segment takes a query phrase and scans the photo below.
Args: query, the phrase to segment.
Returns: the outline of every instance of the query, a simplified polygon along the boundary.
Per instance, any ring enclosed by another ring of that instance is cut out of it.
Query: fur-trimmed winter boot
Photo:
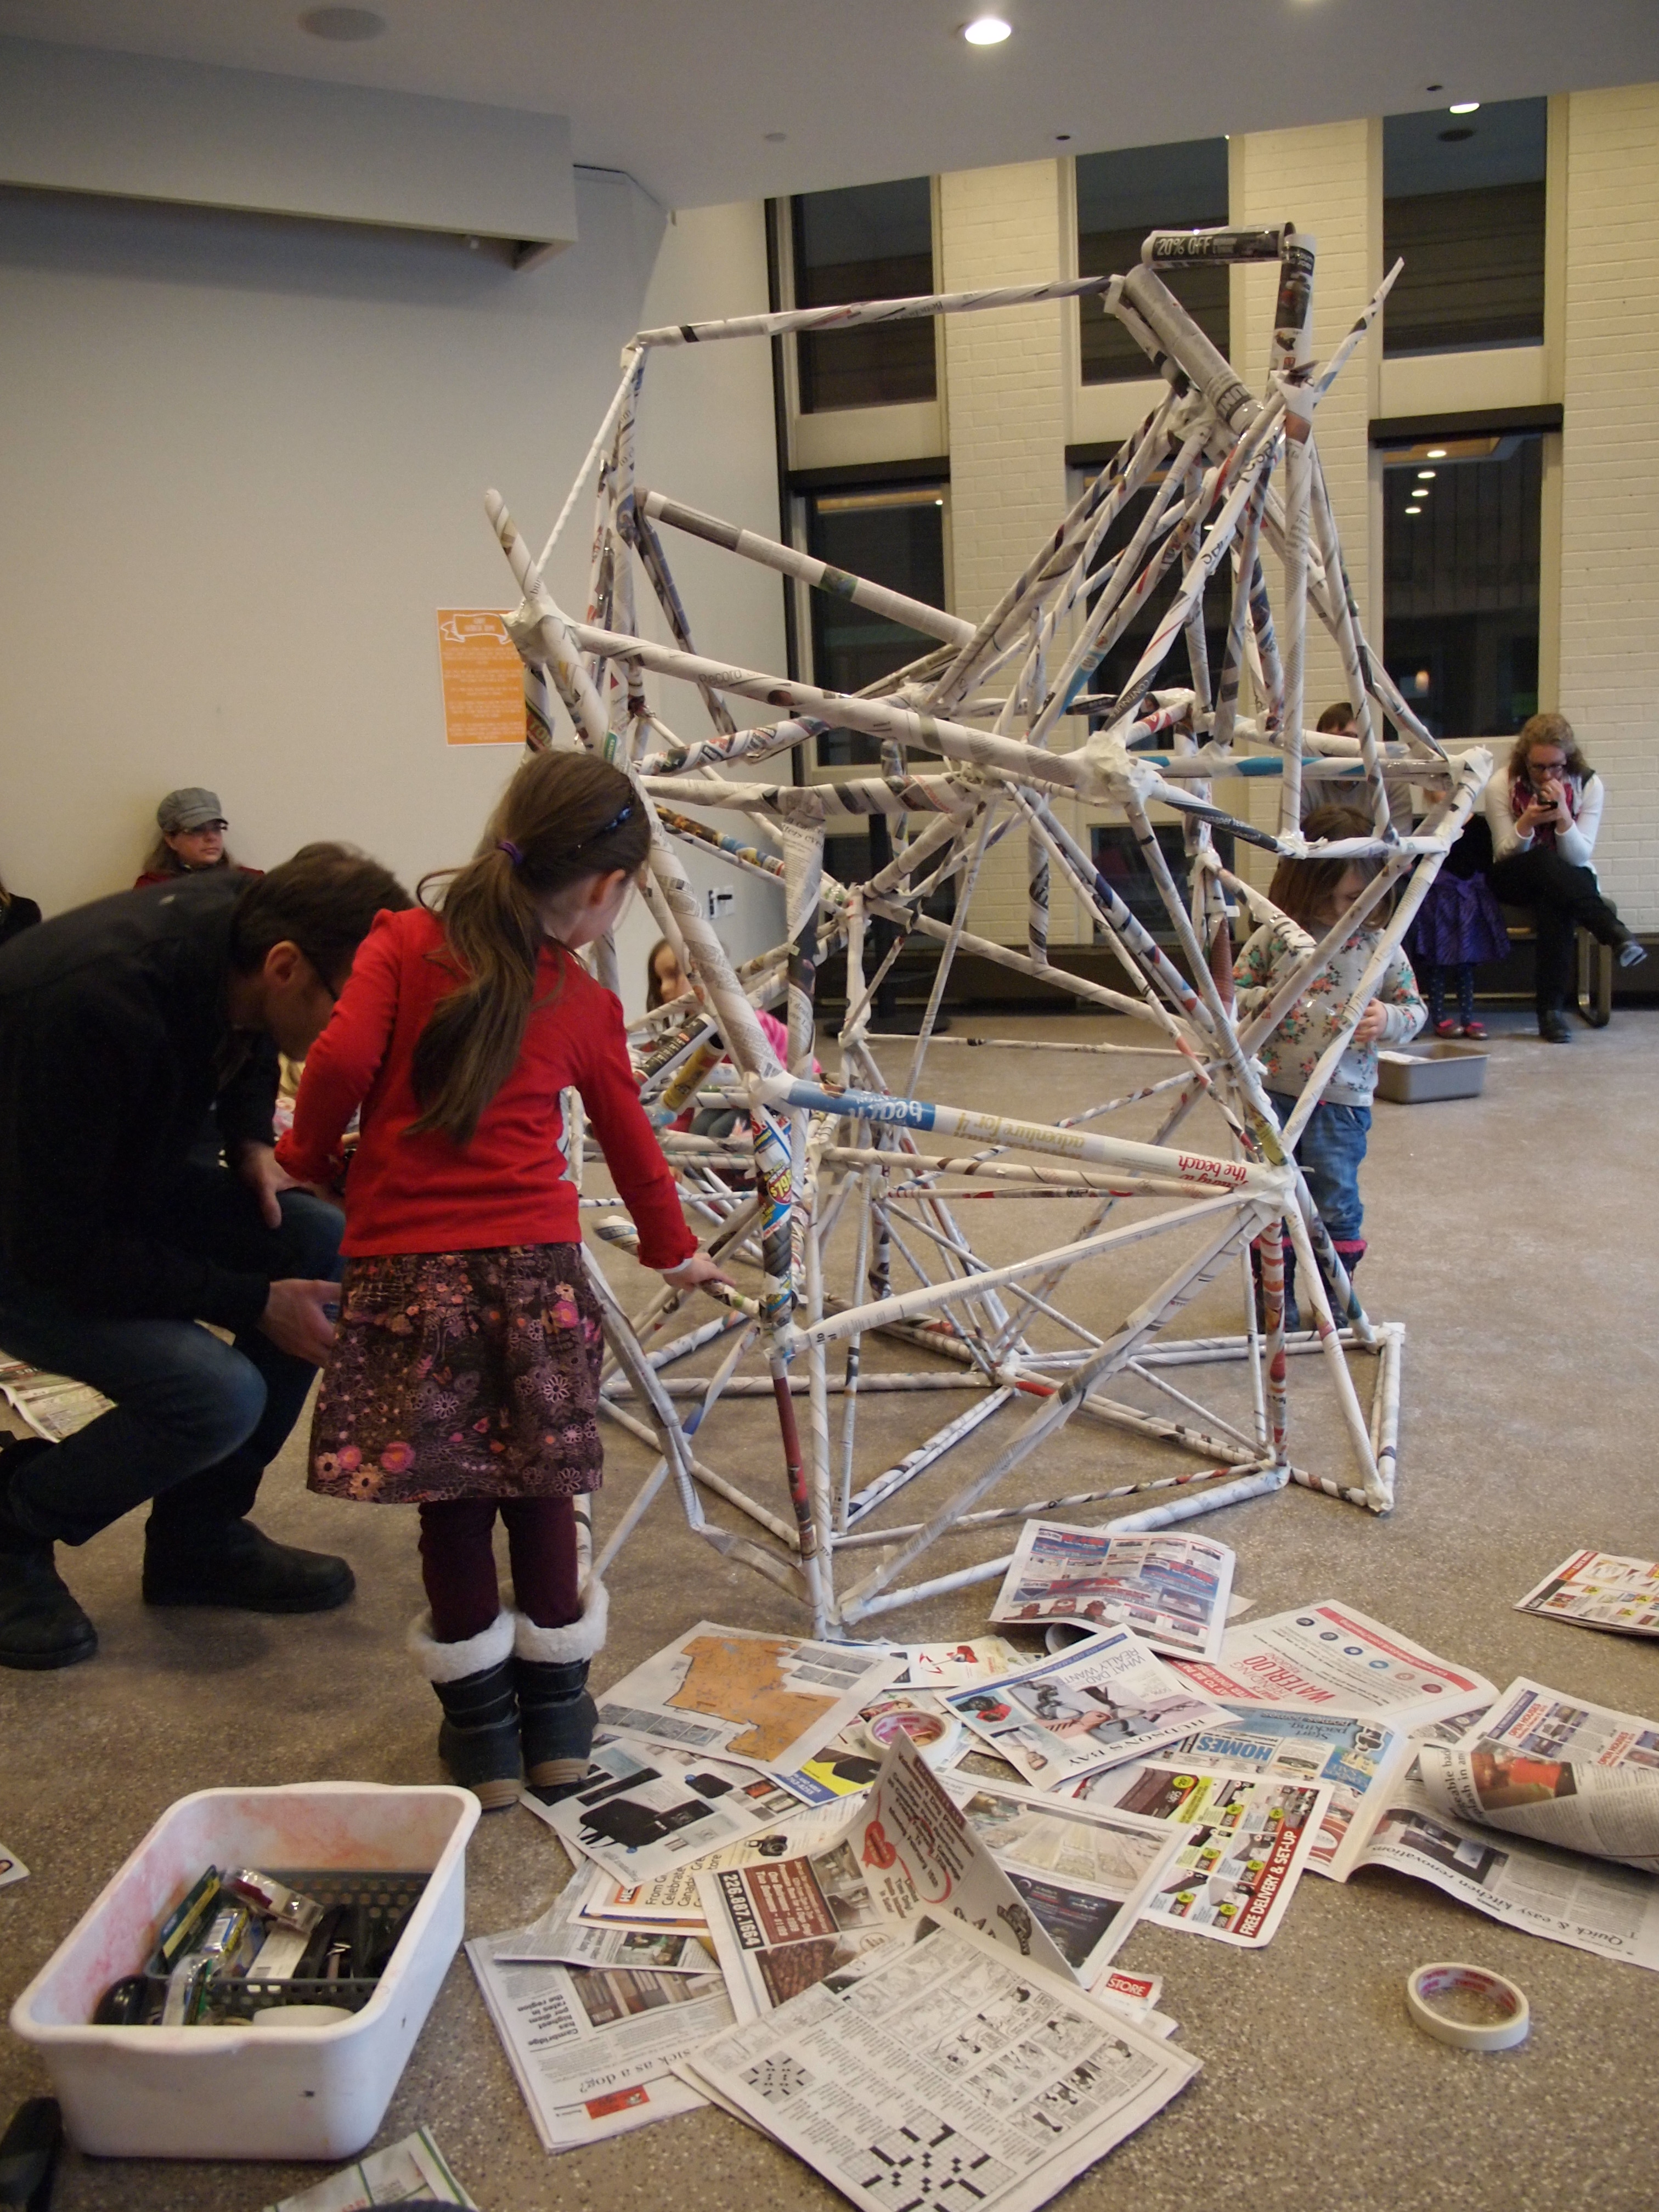
[[[520,1795],[520,1759],[513,1656],[516,1615],[504,1609],[484,1632],[459,1643],[443,1643],[433,1638],[430,1613],[418,1615],[409,1632],[409,1646],[441,1704],[445,1716],[439,1734],[439,1754],[454,1783],[472,1790],[487,1812],[516,1803]]]
[[[582,1612],[575,1622],[555,1628],[540,1627],[522,1613],[514,1613],[514,1668],[526,1787],[544,1803],[551,1804],[573,1793],[587,1771],[597,1717],[595,1705],[586,1688],[590,1661],[605,1646],[609,1600],[604,1583],[591,1578],[582,1592]]]

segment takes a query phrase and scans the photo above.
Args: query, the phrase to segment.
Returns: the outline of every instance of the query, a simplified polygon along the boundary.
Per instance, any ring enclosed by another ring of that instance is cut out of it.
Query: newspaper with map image
[[[819,1644],[785,1635],[729,1628],[703,1620],[598,1696],[601,1725],[698,1756],[710,1754],[787,1777],[842,1732],[906,1667],[905,1652],[880,1647]]]
[[[1198,2073],[1198,2062],[1086,1996],[1071,1978],[1037,1966],[963,1921],[921,1918],[909,1939],[890,1941],[758,2020],[739,2024],[690,2053],[678,2069],[801,2158],[864,2212],[1032,2212],[1165,2106]]]

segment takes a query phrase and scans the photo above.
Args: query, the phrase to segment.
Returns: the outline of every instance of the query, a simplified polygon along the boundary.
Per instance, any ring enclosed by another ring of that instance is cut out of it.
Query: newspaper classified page
[[[1349,1606],[1321,1600],[1227,1632],[1217,1662],[1176,1662],[1177,1669],[1200,1693],[1217,1700],[1380,1716],[1393,1724],[1419,1725],[1492,1700],[1495,1686],[1471,1669],[1452,1666]]]
[[[544,2148],[555,2151],[601,2140],[696,2106],[702,2100],[671,2070],[674,2063],[731,2025],[732,2012],[721,1977],[592,1971],[555,1965],[514,1966],[507,1962],[525,1941],[526,1930],[470,1939],[465,1948]]]
[[[865,2212],[936,2207],[939,2212],[1031,2212],[1161,2109],[1198,2071],[1197,2062],[1090,1999],[1069,1980],[1040,1969],[961,1922],[922,1922],[915,1942],[892,1943],[757,2021],[724,2034],[691,2055],[685,2069],[804,2160]]]
[[[1207,1538],[1176,1532],[1121,1536],[1042,1521],[1028,1521],[990,1617],[996,1622],[1040,1624],[1057,1620],[1130,1627],[1155,1650],[1172,1656],[1210,1659],[1217,1657],[1225,1627],[1236,1556],[1229,1548]]]
[[[942,1701],[1030,1784],[1043,1790],[1060,1789],[1092,1772],[1152,1753],[1227,1717],[1126,1628],[1099,1632],[1054,1656],[980,1687],[945,1694]]]

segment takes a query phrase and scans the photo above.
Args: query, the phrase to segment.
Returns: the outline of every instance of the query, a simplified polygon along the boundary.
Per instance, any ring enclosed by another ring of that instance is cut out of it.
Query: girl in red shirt
[[[448,878],[439,906],[378,916],[325,1032],[309,1056],[281,1164],[303,1182],[329,1180],[350,1116],[361,1109],[361,1137],[345,1182],[345,1268],[337,1340],[324,1374],[312,1432],[310,1487],[329,1496],[420,1506],[422,1571],[430,1610],[412,1626],[410,1644],[444,1708],[439,1753],[453,1777],[493,1809],[517,1800],[520,1772],[544,1802],[568,1793],[586,1772],[596,1711],[586,1687],[589,1661],[605,1643],[606,1592],[595,1577],[580,1588],[574,1498],[602,1480],[597,1413],[602,1327],[580,1252],[577,1195],[561,1152],[560,1091],[576,1088],[597,1131],[611,1173],[640,1231],[640,1256],[679,1288],[723,1278],[684,1222],[672,1178],[636,1097],[619,1005],[574,957],[620,917],[648,851],[649,829],[632,787],[617,769],[592,756],[549,751],[526,762],[507,788],[474,860]],[[501,1607],[491,1538],[498,1511],[507,1528],[514,1607]]]

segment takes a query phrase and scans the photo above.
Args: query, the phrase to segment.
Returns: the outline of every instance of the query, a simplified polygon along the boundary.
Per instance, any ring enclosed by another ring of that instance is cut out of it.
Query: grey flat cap
[[[168,793],[159,804],[156,812],[158,825],[165,834],[197,830],[210,823],[222,823],[226,819],[217,794],[204,787],[185,787]]]

